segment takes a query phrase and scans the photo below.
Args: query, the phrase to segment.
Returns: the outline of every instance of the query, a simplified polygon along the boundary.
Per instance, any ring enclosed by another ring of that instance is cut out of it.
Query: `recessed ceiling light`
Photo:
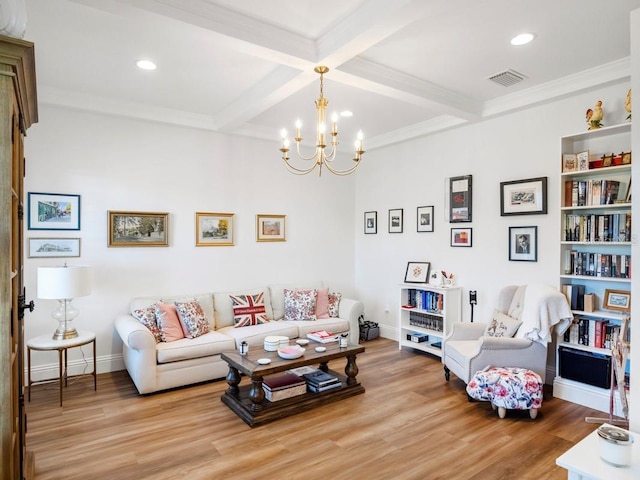
[[[345,110],[340,112],[340,116],[345,117],[351,117],[353,116],[353,112],[348,110]]]
[[[140,60],[136,62],[136,64],[140,69],[147,70],[155,70],[157,67],[155,63],[149,60]]]
[[[518,35],[511,39],[511,44],[515,46],[519,46],[527,44],[531,42],[535,37],[535,35],[531,33],[522,33]]]

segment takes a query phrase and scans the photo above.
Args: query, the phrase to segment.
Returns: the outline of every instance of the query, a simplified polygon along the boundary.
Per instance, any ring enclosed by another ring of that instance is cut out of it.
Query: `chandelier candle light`
[[[313,70],[320,75],[320,96],[315,101],[317,112],[317,124],[315,153],[307,158],[300,153],[301,135],[301,120],[296,120],[296,133],[294,138],[298,157],[302,160],[315,162],[308,168],[297,168],[290,163],[288,154],[290,143],[285,129],[281,130],[282,144],[280,150],[287,169],[294,174],[303,175],[310,173],[317,167],[319,168],[319,176],[321,176],[323,165],[332,173],[338,175],[347,175],[353,172],[360,164],[361,157],[364,152],[362,131],[359,131],[355,145],[355,164],[350,168],[343,170],[334,169],[331,164],[336,156],[338,143],[337,139],[338,133],[337,125],[338,115],[334,112],[332,116],[331,137],[331,151],[326,153],[326,109],[329,102],[323,95],[323,75],[330,70],[325,66],[318,66]]]
[[[42,267],[38,268],[37,278],[38,298],[59,300],[59,307],[50,314],[60,323],[52,338],[56,341],[78,337],[78,333],[71,323],[74,318],[79,314],[79,310],[71,304],[71,300],[75,298],[90,295],[91,291],[91,269],[87,266],[65,266]]]

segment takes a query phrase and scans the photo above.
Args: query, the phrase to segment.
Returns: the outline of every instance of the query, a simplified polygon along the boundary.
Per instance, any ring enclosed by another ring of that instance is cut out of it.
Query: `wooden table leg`
[[[94,387],[94,391],[97,391],[97,372],[96,367],[97,363],[96,356],[96,340],[94,337],[93,344],[93,369]]]
[[[359,371],[356,362],[356,355],[348,355],[347,358],[347,363],[345,369],[345,373],[347,376],[347,385],[352,385],[357,384],[356,377]]]
[[[240,382],[241,378],[238,370],[230,365],[229,371],[226,377],[227,382],[229,386],[227,390],[227,394],[235,396],[239,394],[239,388],[238,386]]]
[[[251,402],[251,410],[255,412],[263,410],[264,406],[265,393],[262,386],[263,380],[262,376],[256,376],[251,378],[252,385],[249,392],[249,398]]]
[[[66,374],[66,368],[63,374],[63,357],[65,358],[64,362],[66,365],[66,360],[65,349],[58,349],[59,369],[59,388],[60,408],[63,404],[63,381],[66,385],[66,380],[64,377]]]

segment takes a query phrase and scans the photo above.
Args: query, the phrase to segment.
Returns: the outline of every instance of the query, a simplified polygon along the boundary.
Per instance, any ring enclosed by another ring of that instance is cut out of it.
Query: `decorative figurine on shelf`
[[[594,109],[588,109],[586,113],[586,120],[589,125],[588,130],[591,130],[600,128],[604,125],[600,122],[602,122],[603,116],[602,101],[600,100],[596,102]]]
[[[625,106],[625,109],[628,113],[628,117],[627,115],[626,120],[631,121],[632,117],[632,92],[630,88],[627,93],[624,106]]]

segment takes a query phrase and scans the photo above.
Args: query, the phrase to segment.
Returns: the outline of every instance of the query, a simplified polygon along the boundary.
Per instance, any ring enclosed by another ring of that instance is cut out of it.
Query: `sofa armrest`
[[[483,336],[487,324],[483,323],[452,323],[452,331],[445,338],[445,343],[450,340],[454,341],[463,340],[476,340]]]
[[[130,315],[121,315],[116,318],[115,327],[118,332],[120,337],[125,345],[129,348],[137,350],[153,350],[155,358],[155,348],[156,344],[155,339],[151,331]]]
[[[358,319],[364,312],[364,306],[361,301],[345,298],[341,298],[339,306],[339,317],[348,320],[350,329],[349,338],[350,343],[358,345],[360,332]]]

